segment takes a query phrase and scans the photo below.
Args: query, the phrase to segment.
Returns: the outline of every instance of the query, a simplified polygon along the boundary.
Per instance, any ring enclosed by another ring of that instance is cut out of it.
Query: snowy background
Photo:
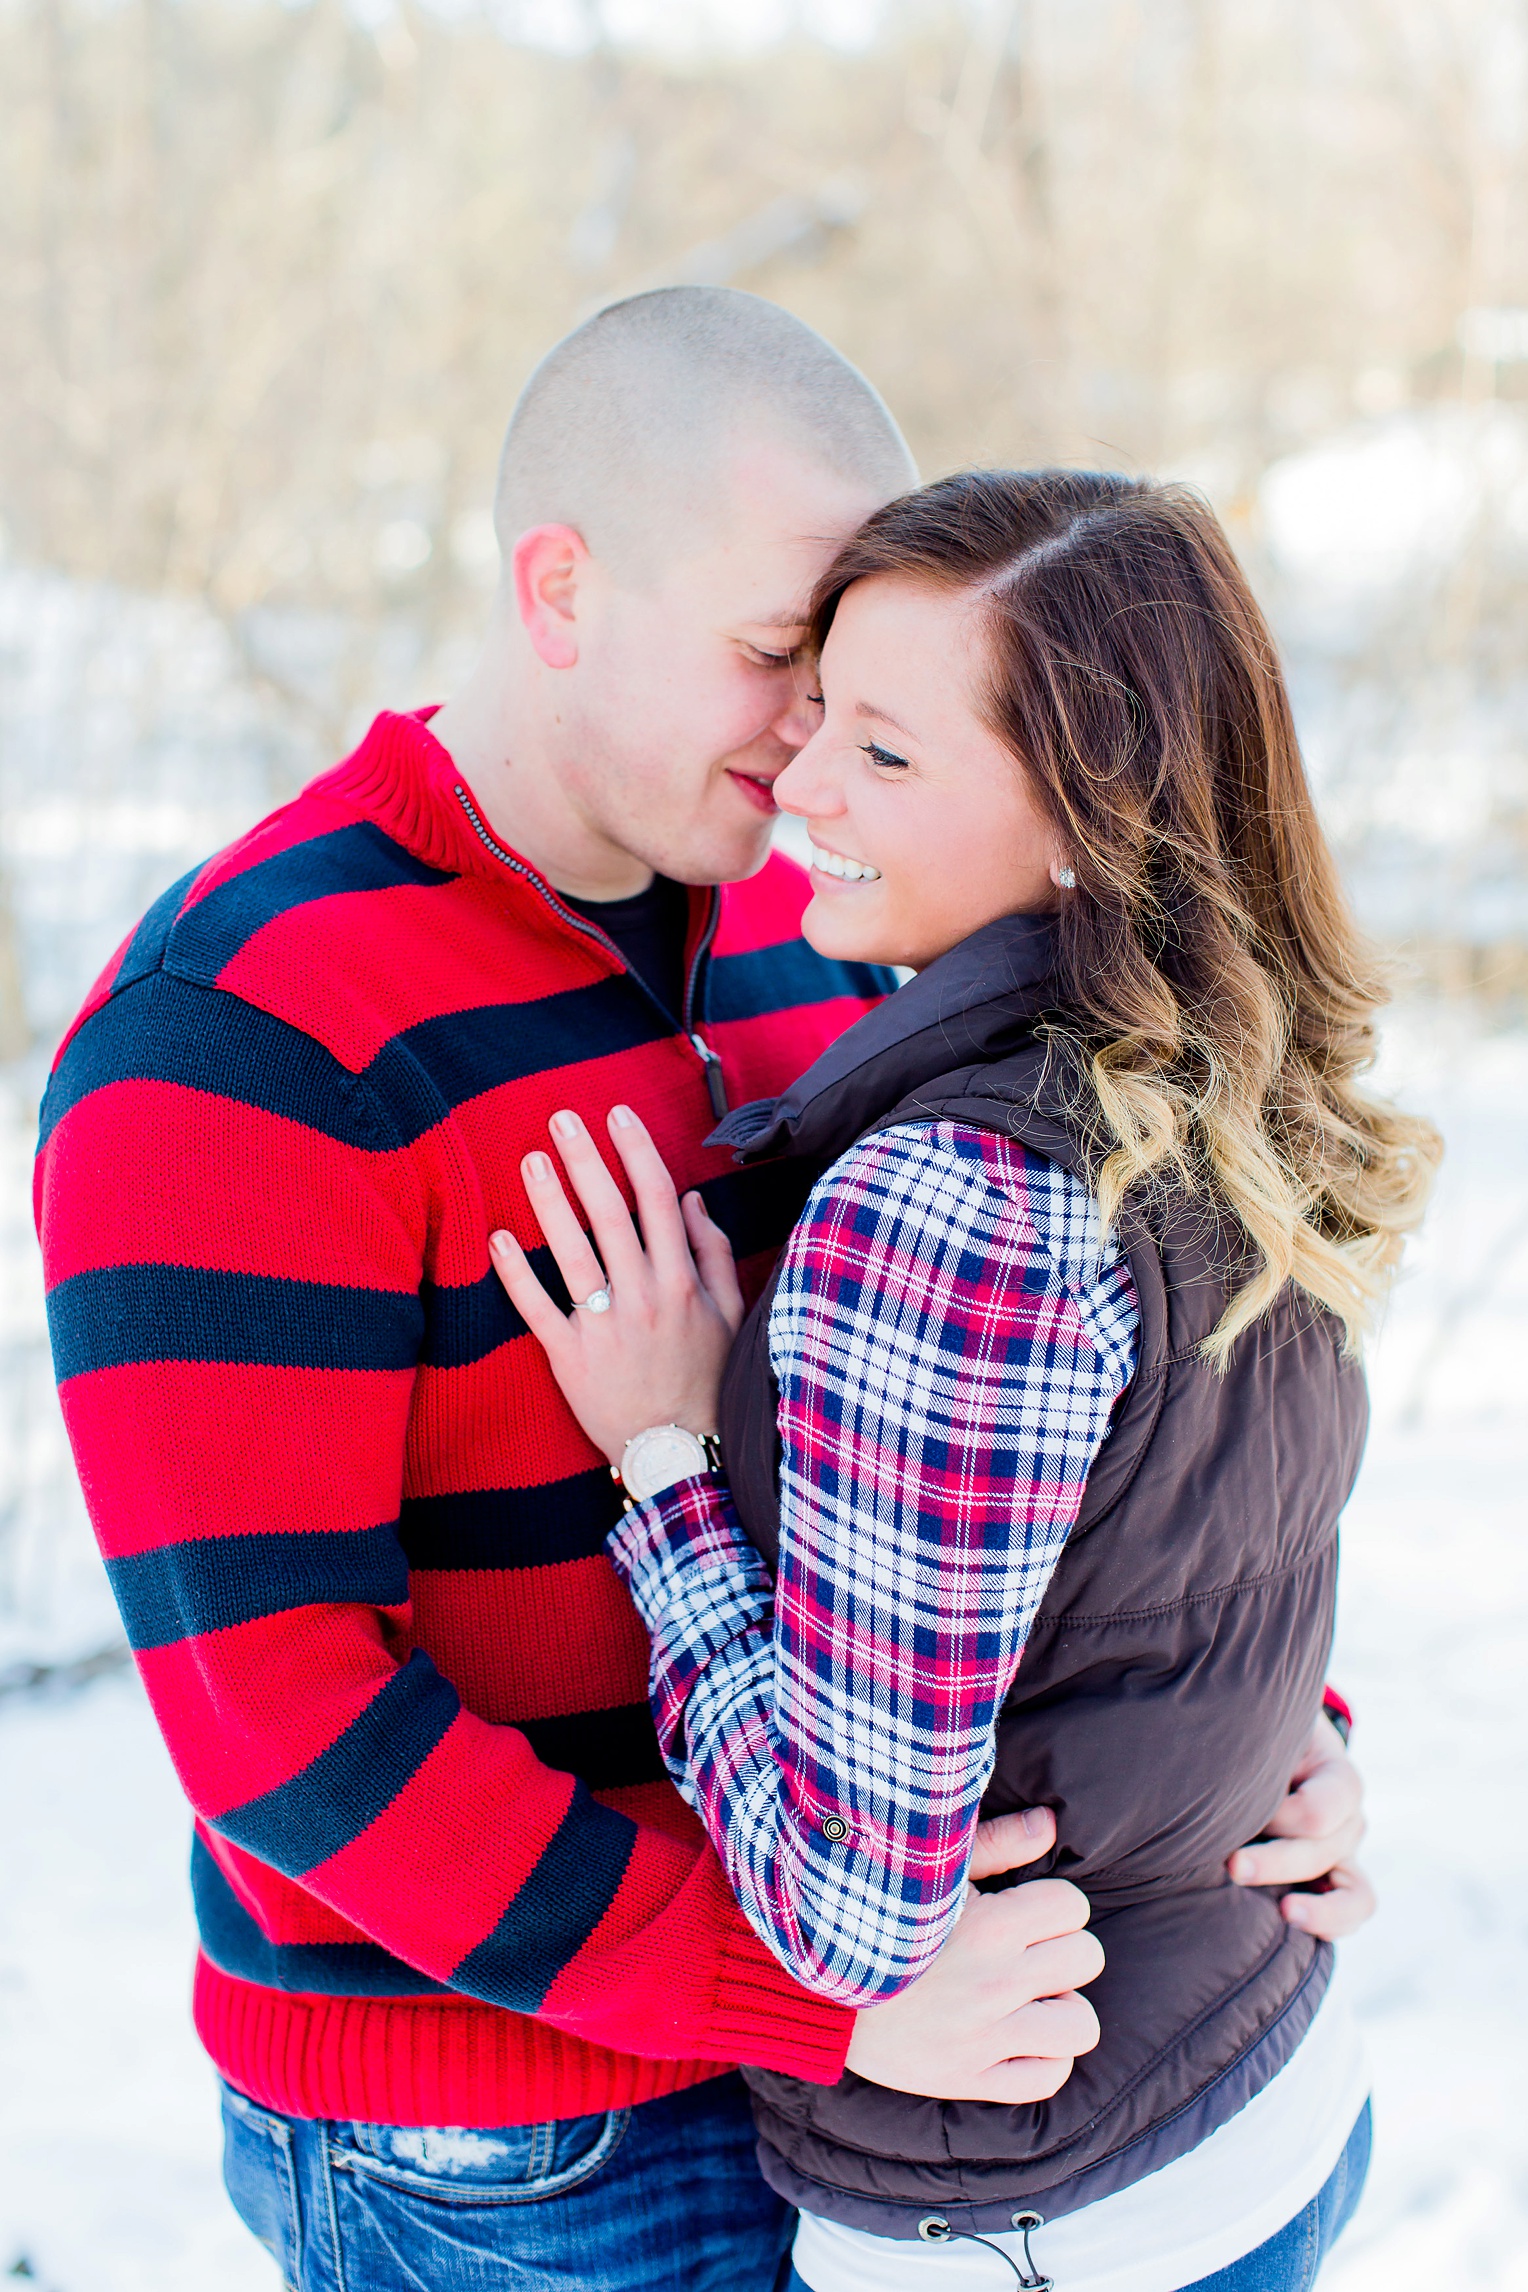
[[[885,389],[926,467],[1065,459],[1181,475],[1222,510],[1281,635],[1317,794],[1362,919],[1400,958],[1383,1079],[1444,1127],[1449,1151],[1435,1207],[1373,1354],[1374,1434],[1347,1521],[1336,1677],[1357,1707],[1382,1913],[1345,1951],[1374,2054],[1378,2143],[1368,2195],[1325,2281],[1336,2292],[1528,2292],[1528,1500],[1528,0],[622,0],[8,0],[0,22],[0,1194],[0,2274],[62,2292],[273,2292],[274,2275],[221,2196],[214,2087],[189,2025],[188,1818],[126,1657],[72,1474],[50,1377],[28,1192],[37,1107],[54,1043],[111,950],[160,890],[330,763],[378,705],[414,706],[451,688],[497,567],[485,499],[507,403],[536,355],[595,300],[651,282],[733,282],[778,298],[841,343]]]

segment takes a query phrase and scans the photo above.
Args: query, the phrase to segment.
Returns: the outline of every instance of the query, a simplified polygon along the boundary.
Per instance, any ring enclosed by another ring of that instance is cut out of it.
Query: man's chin
[[[768,860],[772,846],[772,823],[762,818],[751,834],[732,834],[709,841],[705,847],[674,854],[669,860],[655,860],[652,864],[670,878],[693,886],[716,885],[745,880],[757,874]]]

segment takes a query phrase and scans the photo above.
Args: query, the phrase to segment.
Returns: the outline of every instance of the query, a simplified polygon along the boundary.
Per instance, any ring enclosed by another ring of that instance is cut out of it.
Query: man
[[[92,994],[61,1053],[44,1112],[38,1200],[62,1401],[96,1526],[149,1694],[196,1812],[197,2026],[225,2082],[229,2189],[293,2285],[384,2292],[401,2285],[769,2286],[784,2248],[785,2217],[755,2171],[737,2060],[830,2084],[849,2065],[911,2089],[1023,2055],[1028,1888],[984,1900],[920,1984],[861,2019],[798,1988],[752,1935],[662,1767],[646,1706],[646,1643],[602,1550],[620,1499],[488,1267],[489,1230],[534,1234],[517,1167],[560,1105],[597,1122],[617,1098],[643,1113],[682,1188],[697,1184],[757,1279],[799,1205],[769,1173],[740,1174],[701,1144],[723,1104],[777,1092],[889,983],[814,955],[797,936],[805,880],[769,850],[773,780],[810,727],[793,663],[810,586],[842,537],[915,474],[882,401],[822,340],[770,304],[724,290],[670,290],[606,310],[556,348],[531,380],[508,430],[496,504],[505,575],[479,665],[434,718],[381,716],[353,756],[157,903]],[[1356,1789],[1317,1747],[1279,1825],[1323,1834],[1242,1877],[1289,1881],[1327,1870],[1356,1837]],[[1356,1884],[1297,1913],[1329,1924],[1363,1908]],[[984,1849],[994,1870],[1042,1851],[1009,1833]]]

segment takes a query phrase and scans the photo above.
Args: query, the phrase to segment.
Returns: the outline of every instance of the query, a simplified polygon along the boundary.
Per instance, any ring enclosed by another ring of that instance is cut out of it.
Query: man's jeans
[[[519,2292],[772,2292],[784,2277],[794,2216],[767,2187],[758,2171],[750,2107],[740,2078],[730,2075],[631,2109],[493,2131],[422,2130],[279,2117],[224,2086],[225,2182],[239,2215],[274,2257],[291,2292]]]

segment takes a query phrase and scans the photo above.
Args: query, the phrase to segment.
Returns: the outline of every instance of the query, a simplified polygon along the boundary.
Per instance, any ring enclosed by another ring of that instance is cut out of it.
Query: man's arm
[[[310,1040],[229,995],[154,972],[114,995],[70,1039],[48,1094],[36,1191],[61,1399],[88,1503],[147,1689],[188,1797],[209,1826],[298,1883],[396,1956],[458,1991],[635,2054],[752,2061],[811,2079],[838,2076],[854,2017],[794,1984],[747,1928],[713,1856],[604,1806],[573,1776],[541,1765],[520,1731],[475,1717],[411,1636],[410,1586],[398,1529],[405,1436],[423,1320],[420,1291],[426,1209],[416,1156],[396,1145],[367,1087]]]

